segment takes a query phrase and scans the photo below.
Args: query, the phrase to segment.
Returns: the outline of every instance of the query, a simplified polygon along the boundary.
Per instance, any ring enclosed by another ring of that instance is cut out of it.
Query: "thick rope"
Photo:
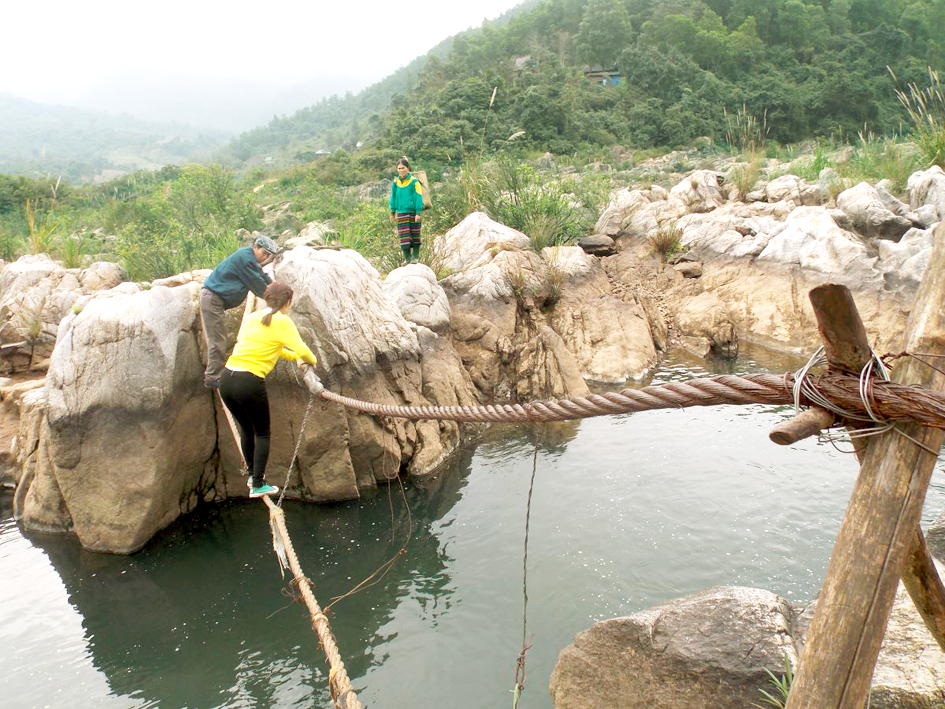
[[[330,665],[329,686],[335,704],[342,709],[363,709],[347,674],[327,618],[315,598],[309,581],[303,573],[286,528],[284,510],[273,502],[267,495],[263,499],[269,510],[271,521],[281,540],[289,566],[292,571],[303,600],[310,613],[313,628],[316,632]]]
[[[320,391],[321,398],[363,413],[414,420],[426,419],[465,422],[549,422],[660,409],[731,404],[739,405],[750,404],[789,405],[795,403],[794,388],[795,374],[784,375],[750,374],[741,376],[725,375],[664,384],[569,399],[537,401],[521,404],[474,406],[404,406],[366,402],[325,390]],[[805,385],[797,401],[804,406],[820,405],[819,401],[824,397],[842,410],[870,419],[868,409],[877,421],[913,421],[926,426],[945,429],[945,394],[887,381],[874,381],[869,388],[869,404],[863,401],[860,376],[824,374],[816,377],[805,376]]]

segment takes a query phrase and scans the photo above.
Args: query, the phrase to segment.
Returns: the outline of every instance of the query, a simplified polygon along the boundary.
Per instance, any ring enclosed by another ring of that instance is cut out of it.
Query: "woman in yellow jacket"
[[[270,446],[270,419],[265,379],[280,357],[298,362],[300,368],[306,364],[315,365],[316,357],[302,340],[295,325],[286,313],[290,307],[293,291],[285,282],[276,280],[266,288],[264,296],[268,308],[251,314],[243,324],[232,354],[227,361],[220,381],[220,392],[224,403],[232,414],[240,429],[242,454],[246,465],[251,471],[250,498],[278,493],[279,488],[266,483],[265,472]]]

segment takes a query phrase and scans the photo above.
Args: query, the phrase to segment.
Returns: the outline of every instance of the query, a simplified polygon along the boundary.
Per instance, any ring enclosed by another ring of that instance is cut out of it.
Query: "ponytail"
[[[273,314],[282,308],[286,303],[291,301],[293,294],[292,290],[285,281],[277,280],[268,285],[263,296],[270,310],[262,318],[262,324],[268,327],[271,323]]]

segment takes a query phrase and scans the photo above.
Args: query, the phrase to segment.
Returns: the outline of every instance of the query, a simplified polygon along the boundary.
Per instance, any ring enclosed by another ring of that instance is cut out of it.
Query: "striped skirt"
[[[397,212],[396,217],[397,233],[401,247],[410,246],[421,246],[421,222],[415,221],[416,214],[412,212],[405,213]]]

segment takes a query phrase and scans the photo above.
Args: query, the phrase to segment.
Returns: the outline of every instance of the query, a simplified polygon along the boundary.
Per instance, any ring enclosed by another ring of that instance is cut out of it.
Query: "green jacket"
[[[421,213],[423,209],[422,187],[420,181],[413,177],[409,172],[405,179],[395,178],[392,183],[390,201],[390,211],[396,213],[405,213],[410,212]]]

